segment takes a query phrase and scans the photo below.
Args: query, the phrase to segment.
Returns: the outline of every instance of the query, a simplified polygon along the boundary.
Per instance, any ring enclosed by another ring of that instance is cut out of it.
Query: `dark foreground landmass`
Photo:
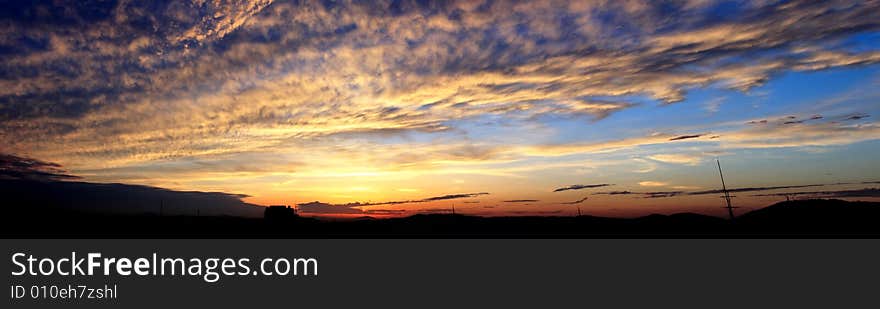
[[[554,217],[480,217],[460,215],[425,214],[389,219],[364,218],[345,221],[325,221],[312,218],[296,217],[272,220],[222,216],[101,215],[62,211],[18,212],[3,217],[0,233],[7,238],[248,238],[531,238],[689,238],[836,237],[880,237],[880,203],[817,199],[784,202],[743,214],[733,220],[691,213],[667,215],[653,215],[637,218],[610,218],[590,216]]]

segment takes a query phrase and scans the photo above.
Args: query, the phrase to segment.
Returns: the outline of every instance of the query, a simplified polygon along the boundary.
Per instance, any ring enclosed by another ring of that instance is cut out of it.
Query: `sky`
[[[42,1],[3,3],[0,23],[0,155],[38,160],[87,182],[145,185],[176,190],[226,192],[258,205],[298,205],[303,213],[322,215],[393,215],[450,211],[478,215],[570,215],[577,212],[611,216],[634,216],[655,213],[693,212],[723,215],[716,158],[721,161],[734,204],[746,211],[788,198],[819,197],[877,200],[880,177],[880,124],[880,1],[220,1]]]

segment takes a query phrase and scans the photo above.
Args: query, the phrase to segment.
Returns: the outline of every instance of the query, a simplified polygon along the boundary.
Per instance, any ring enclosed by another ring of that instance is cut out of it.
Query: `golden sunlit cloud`
[[[669,184],[665,182],[653,181],[642,181],[638,183],[640,186],[653,187],[667,186]]]
[[[697,165],[702,161],[703,157],[698,155],[688,154],[660,154],[656,155],[648,156],[648,158],[654,160],[667,163],[671,163],[693,165]]]

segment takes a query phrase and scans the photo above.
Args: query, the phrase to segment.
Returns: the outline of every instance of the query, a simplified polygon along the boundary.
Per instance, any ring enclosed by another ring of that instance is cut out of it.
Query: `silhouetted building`
[[[265,208],[264,217],[267,220],[279,221],[292,219],[297,217],[296,209],[286,205],[272,205]]]

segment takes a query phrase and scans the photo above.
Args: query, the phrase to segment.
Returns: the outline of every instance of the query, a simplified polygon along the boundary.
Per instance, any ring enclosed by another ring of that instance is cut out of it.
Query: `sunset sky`
[[[622,216],[689,211],[722,215],[720,187],[715,159],[720,159],[736,206],[760,207],[786,198],[776,193],[801,192],[796,195],[876,200],[880,170],[880,1],[355,1],[190,1],[43,1],[3,3],[0,16],[0,153],[57,163],[80,181],[147,185],[178,190],[215,191],[249,195],[243,200],[256,204],[303,204],[307,212],[352,214],[415,213],[455,207],[458,213],[481,215],[571,215],[578,205],[585,214]],[[355,202],[377,204],[359,207],[340,205]]]

